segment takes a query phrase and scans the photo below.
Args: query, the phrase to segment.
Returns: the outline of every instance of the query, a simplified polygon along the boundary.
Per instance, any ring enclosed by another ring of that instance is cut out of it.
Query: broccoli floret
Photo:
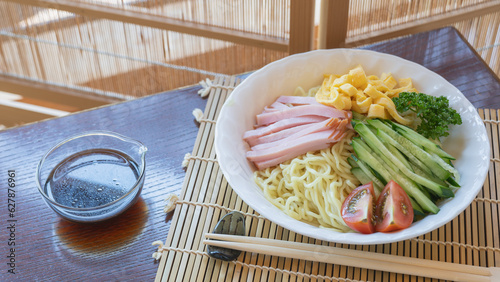
[[[449,101],[445,96],[435,97],[423,93],[409,92],[403,92],[399,94],[399,97],[392,98],[398,112],[403,113],[408,111],[412,111],[416,113],[421,122],[416,129],[416,131],[427,138],[436,139],[443,136],[448,136],[448,126],[451,124],[463,124],[459,113],[455,110],[449,107]]]

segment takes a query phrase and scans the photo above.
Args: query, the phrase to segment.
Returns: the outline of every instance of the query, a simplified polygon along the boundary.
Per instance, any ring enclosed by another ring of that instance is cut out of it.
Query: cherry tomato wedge
[[[390,181],[385,187],[379,196],[375,207],[376,221],[375,230],[381,232],[391,232],[409,227],[413,223],[414,214],[412,206],[409,198],[405,191],[394,181]]]
[[[352,229],[365,234],[369,234],[375,232],[375,227],[373,221],[373,205],[375,197],[374,189],[371,181],[366,184],[354,189],[344,201],[341,210],[341,215],[345,223]]]

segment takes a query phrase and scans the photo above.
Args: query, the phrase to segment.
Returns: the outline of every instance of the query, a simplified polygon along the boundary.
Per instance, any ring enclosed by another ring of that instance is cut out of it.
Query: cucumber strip
[[[392,154],[403,164],[409,169],[412,171],[413,171],[413,169],[408,161],[404,156],[397,148],[390,144],[388,144],[382,141],[383,145],[384,144],[391,154]]]
[[[453,191],[448,187],[438,184],[427,178],[421,176],[413,172],[388,150],[385,146],[369,128],[366,124],[358,123],[354,128],[356,132],[358,132],[372,150],[374,150],[391,168],[397,172],[401,172],[409,178],[431,190],[439,196],[442,197],[450,197],[454,196]]]
[[[351,173],[362,183],[360,184],[365,184],[370,182],[371,181],[370,179],[363,171],[360,167],[354,167],[351,169]]]
[[[442,158],[450,159],[455,161],[455,158],[446,152],[438,145],[418,133],[412,129],[403,125],[395,123],[391,121],[391,123],[397,130],[399,132],[404,136],[416,144],[421,146],[425,148],[431,152],[434,153]]]
[[[372,180],[374,187],[379,191],[377,192],[381,192],[385,186],[385,183],[381,182],[383,181],[377,177],[372,171],[368,165],[364,162],[353,156],[353,158],[356,162],[358,166],[370,179],[371,182]]]
[[[364,121],[366,118],[366,116],[357,112],[353,111],[351,111],[352,113],[352,118],[353,120]]]
[[[349,164],[351,167],[352,168],[358,167],[358,165],[354,159],[352,158],[354,157],[348,157],[347,160]]]
[[[384,186],[380,187],[376,182],[373,182],[372,178],[365,173],[360,167],[354,167],[356,168],[352,168],[351,171],[356,178],[363,184],[368,184],[366,183],[372,182],[373,187],[380,193],[383,190]],[[379,183],[381,183],[380,180]]]
[[[456,187],[460,187],[459,183],[454,179],[451,177],[450,176],[447,180],[448,183],[452,186]]]
[[[435,154],[431,154],[431,157],[442,167],[447,171],[452,174],[454,179],[458,182],[460,181],[460,175],[458,171],[458,170],[449,164],[437,155]]]
[[[357,123],[362,123],[363,121],[364,120],[360,120],[358,119],[352,118],[351,120],[351,124],[353,128]]]
[[[381,138],[379,138],[380,140],[389,151],[400,161],[407,167],[411,170],[412,170],[412,168],[409,163],[408,161],[402,153],[394,146],[388,142],[386,142]],[[377,129],[373,127],[369,126],[369,129],[376,135],[380,130]]]
[[[419,167],[413,164],[410,164],[413,169],[413,171],[417,174],[427,178],[441,185],[446,186],[447,186],[447,183],[441,180],[434,175],[430,174],[429,174],[425,171],[424,171]]]
[[[373,120],[370,124],[377,128],[381,130],[386,133],[408,151],[410,155],[412,155],[416,158],[427,167],[434,174],[441,180],[446,180],[451,174],[446,170],[434,161],[430,154],[428,153],[420,147],[404,137],[395,131],[390,127],[379,120]]]
[[[411,197],[409,197],[410,201],[412,205],[412,207],[414,211],[414,219],[417,216],[425,216],[425,213],[418,203]]]
[[[369,131],[374,135],[370,128],[364,123],[358,123],[354,128],[355,131],[358,132],[363,139],[364,142],[361,144],[366,144],[366,146],[370,148],[370,150],[374,151],[376,157],[380,158],[383,162],[384,163],[390,166],[393,170],[398,171],[399,171],[397,164],[393,162],[390,158],[381,151],[380,147],[370,145],[370,143],[368,139],[358,130],[366,130],[365,135],[369,133],[366,131]],[[383,144],[380,146],[385,148]]]
[[[377,135],[382,141],[392,145],[393,146],[398,149],[401,153],[405,155],[406,158],[408,158],[409,162],[415,166],[419,167],[422,171],[424,171],[428,174],[432,174],[432,171],[423,163],[417,158],[408,151],[407,149],[397,142],[385,132],[379,129],[378,128]]]
[[[357,155],[359,160],[364,162],[375,172],[376,172],[382,176],[386,182],[388,182],[393,179],[398,183],[409,196],[414,198],[417,203],[421,206],[423,210],[433,213],[437,213],[439,209],[429,198],[422,193],[416,184],[402,174],[398,174],[391,170],[388,166],[384,166],[377,158],[373,156],[373,152],[361,139],[357,138],[353,138],[352,143],[353,148]]]
[[[380,175],[382,176],[383,180],[387,183],[392,180],[391,176],[388,171],[384,168],[377,158],[373,156],[372,151],[362,140],[353,137],[352,144],[353,148],[358,158],[364,162]]]

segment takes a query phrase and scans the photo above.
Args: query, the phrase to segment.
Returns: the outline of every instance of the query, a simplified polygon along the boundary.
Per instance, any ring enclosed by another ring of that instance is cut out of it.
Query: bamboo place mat
[[[169,233],[166,242],[156,242],[160,245],[155,257],[160,258],[156,281],[319,281],[428,281],[424,278],[350,267],[243,252],[236,261],[227,262],[211,258],[206,254],[206,246],[202,244],[204,234],[212,231],[220,218],[230,211],[237,210],[245,213],[247,234],[251,236],[324,245],[433,260],[481,266],[500,266],[499,216],[498,197],[500,181],[496,176],[496,171],[500,169],[499,134],[499,124],[500,110],[478,110],[485,123],[491,143],[492,155],[489,172],[482,190],[468,208],[448,224],[427,234],[401,242],[377,245],[351,245],[331,243],[306,237],[280,227],[259,215],[243,202],[230,187],[223,176],[215,158],[214,141],[215,121],[224,101],[240,80],[233,78],[217,78],[205,89],[208,96],[207,105],[203,116],[199,116],[200,128],[192,153],[186,156],[186,176],[180,199],[173,204],[175,208]]]

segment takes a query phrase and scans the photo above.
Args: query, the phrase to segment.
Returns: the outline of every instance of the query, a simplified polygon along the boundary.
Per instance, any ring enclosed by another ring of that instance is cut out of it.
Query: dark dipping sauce
[[[106,149],[92,149],[75,154],[65,159],[55,166],[48,177],[44,187],[44,191],[49,198],[62,205],[75,208],[89,208],[101,206],[117,200],[128,192],[136,183],[140,175],[139,165],[128,156],[118,151]]]

